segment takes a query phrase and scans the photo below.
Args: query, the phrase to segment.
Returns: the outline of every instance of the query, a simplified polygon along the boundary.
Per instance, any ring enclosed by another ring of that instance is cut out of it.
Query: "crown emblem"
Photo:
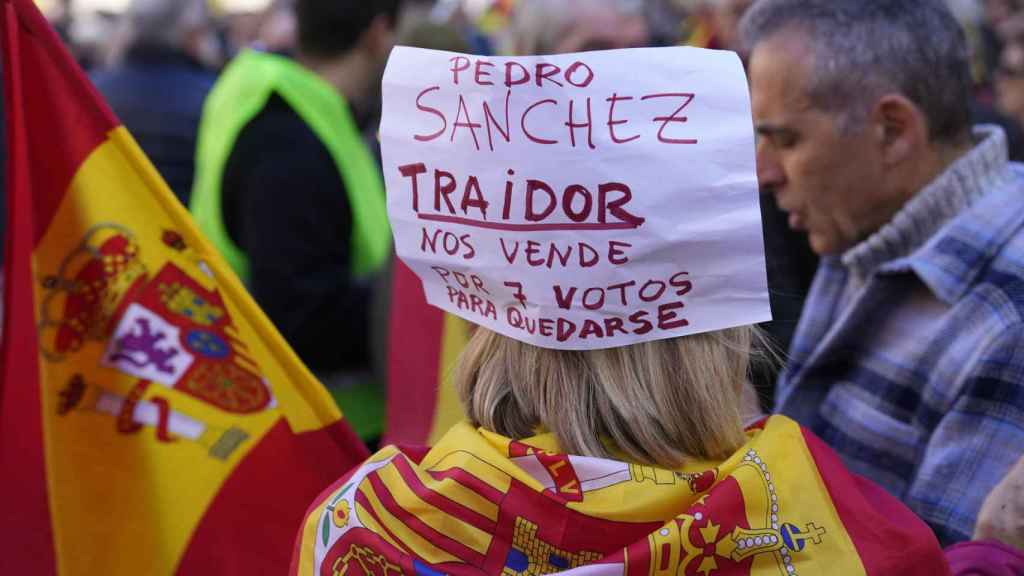
[[[111,224],[101,224],[89,230],[77,248],[65,257],[56,274],[46,277],[42,283],[44,292],[40,314],[40,342],[43,355],[50,361],[61,361],[68,355],[76,352],[88,341],[104,341],[110,334],[115,320],[132,293],[142,287],[148,272],[139,257],[139,246],[133,234],[123,227]]]

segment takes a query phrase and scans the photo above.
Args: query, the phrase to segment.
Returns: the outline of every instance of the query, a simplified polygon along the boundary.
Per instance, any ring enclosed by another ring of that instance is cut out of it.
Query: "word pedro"
[[[526,179],[525,193],[519,193],[511,177],[515,175],[514,170],[509,169],[498,219],[491,208],[493,204],[483,192],[478,177],[471,175],[466,178],[461,194],[457,194],[459,183],[451,172],[438,169],[433,170],[432,210],[436,213],[458,216],[457,208],[466,217],[472,209],[481,221],[449,218],[422,213],[430,210],[431,203],[421,209],[421,187],[420,177],[428,172],[427,166],[421,162],[398,166],[398,172],[410,182],[412,208],[420,219],[453,222],[485,228],[523,231],[543,229],[608,229],[639,228],[646,220],[628,211],[626,207],[634,195],[628,185],[618,182],[605,182],[597,185],[596,194],[582,184],[570,184],[559,193],[548,183],[539,179]],[[487,224],[494,220],[507,221],[520,218],[529,224],[542,224],[554,218],[563,216],[570,221],[563,225],[551,224],[546,227]]]
[[[586,89],[593,81],[596,73],[585,63],[578,60],[564,70],[549,62],[538,62],[532,71],[518,62],[509,61],[504,64],[503,81],[495,78],[496,64],[485,60],[477,60],[473,64],[468,57],[456,56],[451,59],[452,84],[458,86],[461,80],[484,86],[496,86],[495,82],[502,82],[506,89],[503,109],[495,109],[485,100],[478,111],[471,112],[464,95],[451,96],[451,113],[447,114],[438,107],[438,96],[445,95],[440,85],[429,86],[417,94],[416,109],[434,119],[436,130],[413,136],[417,142],[430,142],[447,134],[452,143],[461,129],[472,138],[476,150],[482,150],[481,137],[486,134],[488,149],[493,152],[498,138],[510,144],[517,127],[522,137],[535,144],[556,145],[566,141],[574,148],[581,145],[596,150],[594,97],[590,95],[562,102],[553,98],[544,98],[519,106],[512,106],[513,89],[535,82],[538,87],[550,86],[567,89]],[[658,125],[657,141],[664,144],[698,144],[698,139],[678,134],[680,126],[689,120],[683,113],[697,96],[691,92],[654,93],[636,97],[612,93],[605,98],[597,98],[607,104],[597,123],[597,128],[607,132],[608,142],[618,145],[630,143],[641,138],[642,134],[628,127],[630,114],[645,114],[645,121]],[[531,116],[536,110],[553,107],[564,110],[564,128],[541,127],[539,122]],[[472,67],[473,71],[469,80],[461,76]],[[585,135],[585,144],[582,135],[577,142],[577,132]]]

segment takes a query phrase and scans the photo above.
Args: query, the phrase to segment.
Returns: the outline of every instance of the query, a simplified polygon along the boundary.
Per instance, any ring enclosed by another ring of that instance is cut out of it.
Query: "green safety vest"
[[[222,183],[224,171],[239,134],[250,121],[263,110],[270,96],[275,93],[282,97],[313,131],[328,150],[336,165],[346,189],[352,217],[352,233],[350,245],[350,273],[356,277],[364,277],[382,269],[390,258],[391,240],[384,189],[380,170],[364,142],[345,101],[339,92],[315,74],[288,58],[254,51],[244,51],[237,56],[224,71],[206,100],[199,128],[195,178],[190,205],[195,222],[246,284],[250,282],[248,257],[228,235],[222,212]],[[383,390],[371,381],[348,387],[329,390],[355,431],[365,440],[382,434],[385,413]],[[282,191],[282,201],[287,201],[286,191]]]
[[[337,167],[347,192],[352,218],[350,271],[353,276],[363,277],[383,268],[390,255],[391,239],[383,184],[379,167],[365,144],[342,95],[317,75],[290,59],[277,55],[246,50],[242,52],[227,66],[206,100],[199,128],[195,178],[190,205],[195,222],[246,284],[250,281],[248,256],[229,236],[222,215],[222,183],[224,171],[239,134],[252,119],[262,111],[271,95],[277,93],[299,115],[327,148]],[[287,195],[282,190],[282,201],[287,201]]]

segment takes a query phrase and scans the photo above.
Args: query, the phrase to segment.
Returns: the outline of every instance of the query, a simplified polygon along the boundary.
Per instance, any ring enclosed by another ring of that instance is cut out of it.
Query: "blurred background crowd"
[[[364,252],[374,233],[359,237],[357,215],[366,213],[350,188],[356,181],[378,181],[380,176],[336,172],[338,154],[364,154],[332,136],[309,133],[316,113],[290,97],[288,89],[268,83],[258,88],[281,97],[267,97],[247,116],[232,110],[231,99],[209,97],[218,85],[223,95],[245,86],[260,69],[301,85],[310,70],[341,93],[369,153],[379,155],[376,135],[380,112],[379,80],[388,47],[398,44],[486,55],[544,54],[633,47],[686,45],[740,51],[740,20],[757,0],[427,0],[386,2],[397,14],[394,27],[373,10],[343,26],[327,30],[306,21],[291,0],[39,0],[39,4],[119,118],[132,133],[183,204],[191,208],[201,228],[228,256],[256,299],[303,360],[333,391],[348,391],[348,402],[378,409],[346,410],[366,439],[380,434],[382,397],[363,391],[358,382],[381,382],[387,315],[379,310],[391,287],[389,281],[371,281],[366,273],[380,271]],[[945,0],[966,35],[972,86],[969,105],[972,124],[997,124],[1005,131],[1010,160],[1024,160],[1024,0]],[[775,320],[766,328],[783,354],[789,347],[819,262],[805,235],[791,229],[792,218],[776,206],[775,194],[764,193],[762,199],[770,293]],[[233,122],[236,139],[218,152],[203,147],[203,122]],[[765,409],[771,409],[778,365],[755,376]],[[279,54],[291,59],[264,60],[244,54]],[[270,165],[306,165],[301,174]],[[202,174],[202,162],[217,165],[211,176]],[[284,61],[299,63],[308,72],[299,72]],[[280,200],[282,189],[289,193],[289,202]],[[217,206],[213,216],[203,206]]]
[[[91,73],[124,65],[137,51],[159,48],[179,54],[198,68],[214,73],[241,48],[255,47],[284,52],[294,47],[296,29],[289,0],[41,0],[37,1],[83,65]],[[558,27],[548,16],[549,8],[539,9],[528,0],[415,0],[404,7],[402,44],[435,43],[480,54],[505,55],[537,52],[537,43],[554,41],[544,36]],[[972,73],[981,114],[1000,113],[1017,124],[1024,120],[1024,9],[1017,0],[946,0],[964,27],[972,53]],[[592,21],[594,30],[607,27],[608,37],[591,39],[590,45],[552,46],[553,51],[562,52],[569,48],[595,49],[635,45],[659,46],[681,44],[724,49],[737,49],[737,23],[753,0],[624,0],[616,22]]]
[[[41,7],[119,118],[133,134],[183,204],[189,207],[194,180],[197,138],[204,102],[224,66],[245,49],[294,56],[298,45],[294,0],[37,0]],[[487,55],[553,53],[629,47],[685,45],[739,51],[738,23],[755,0],[611,0],[579,3],[553,0],[410,0],[401,4],[394,43]],[[974,123],[998,123],[1006,132],[1011,160],[1024,159],[1024,0],[945,0],[965,31],[970,53]],[[804,236],[788,229],[785,213],[775,208],[773,195],[762,196],[775,322],[769,328],[781,349],[786,351],[818,262]],[[375,138],[380,97],[370,97],[354,106],[359,124],[371,149],[379,153]],[[307,362],[316,365],[295,338],[288,338]],[[768,389],[775,373],[763,375]],[[572,20],[572,34],[563,34]],[[359,36],[362,30],[349,30],[348,34]]]
[[[193,181],[193,161],[202,103],[224,65],[245,47],[285,54],[295,51],[297,27],[291,0],[38,0],[43,9],[115,111],[136,138],[186,207]],[[754,0],[620,0],[603,3],[618,9],[571,10],[569,2],[538,0],[413,0],[403,4],[396,41],[403,44],[488,55],[548,53],[640,46],[687,45],[737,51],[739,20]],[[1018,0],[946,0],[967,34],[974,89],[972,108],[976,123],[996,123],[1006,131],[1012,160],[1024,159],[1024,4]],[[811,281],[817,260],[806,250],[776,250],[769,246],[777,322],[776,327],[784,349],[801,305],[799,296]],[[766,225],[779,233],[767,235],[770,244],[778,240],[786,248],[804,242],[799,235],[790,234],[781,213],[772,210],[773,198],[766,196]],[[572,36],[558,37],[567,19],[579,19]],[[372,136],[372,120],[364,124]],[[785,251],[784,260],[773,256]]]

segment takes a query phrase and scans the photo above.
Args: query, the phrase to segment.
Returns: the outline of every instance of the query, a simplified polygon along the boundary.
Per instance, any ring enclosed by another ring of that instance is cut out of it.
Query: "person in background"
[[[996,487],[984,502],[974,534],[975,539],[994,539],[1005,543],[1018,549],[1021,555],[1021,570],[1024,574],[1024,456],[1013,469]]]
[[[431,447],[386,447],[323,492],[308,512],[296,542],[290,574],[362,573],[372,566],[396,574],[780,574],[944,574],[949,572],[933,533],[904,506],[871,482],[849,475],[827,447],[786,417],[774,416],[745,430],[742,395],[757,331],[749,326],[641,342],[606,349],[574,350],[544,348],[476,326],[455,370],[454,387],[466,416]],[[555,13],[534,13],[528,23],[549,22],[537,38],[521,35],[523,50],[542,54],[564,45],[585,46],[615,42],[605,24],[611,15],[558,22],[556,2],[544,1],[526,7]],[[651,252],[668,254],[700,250],[700,242],[657,245]],[[602,282],[584,267],[572,273],[581,286]],[[500,257],[497,243],[480,242],[483,261]],[[555,282],[566,273],[554,269],[541,283]],[[627,263],[618,273],[627,276],[640,274]],[[394,226],[416,226],[400,218]],[[643,42],[639,30],[632,41]],[[605,6],[624,6],[611,0]]]
[[[412,272],[399,265],[394,270],[393,282],[389,284],[391,300],[390,346],[386,347],[389,388],[391,395],[389,414],[394,425],[388,431],[388,439],[402,443],[424,442],[428,436],[442,433],[464,416],[455,402],[441,402],[441,389],[450,378],[450,364],[466,345],[470,332],[469,323],[453,315],[437,317],[437,323],[424,327],[420,318],[432,318],[419,281]],[[520,55],[543,54],[615,46],[644,46],[650,41],[643,3],[618,0],[587,0],[573,3],[544,0],[520,0],[508,14],[507,24],[497,38],[502,52]],[[466,51],[472,46],[458,46],[466,40],[453,37],[452,25],[464,33],[465,20],[440,25],[436,22],[415,24],[415,17],[406,18],[405,41],[419,47]],[[427,9],[422,2],[411,6],[410,14]],[[441,366],[439,370],[423,370],[423,363],[435,363]],[[424,337],[411,341],[404,335],[425,333]],[[451,16],[435,9],[430,18]],[[625,34],[618,36],[619,22]],[[442,3],[441,8],[451,8],[451,3]],[[412,402],[413,398],[429,399],[422,402]]]
[[[281,54],[290,54],[294,51],[297,41],[297,25],[294,7],[294,0],[274,0],[266,9],[260,19],[253,48]]]
[[[181,202],[187,206],[194,174],[194,161],[198,129],[203,103],[216,79],[216,70],[222,63],[222,52],[206,0],[133,0],[122,17],[110,57],[111,65],[92,74],[93,81],[115,113],[130,131]]]
[[[798,323],[805,299],[819,260],[809,246],[805,236],[788,228],[786,213],[777,206],[774,196],[763,191],[760,200],[772,320],[761,325],[768,338],[767,342],[780,357],[786,354]],[[752,4],[753,0],[700,0],[683,24],[685,32],[684,44],[693,47],[737,51],[743,60],[746,55],[739,44],[738,23]],[[771,411],[775,385],[781,362],[765,362],[755,366],[751,376],[753,388],[750,392],[758,398],[761,409]]]
[[[997,28],[1001,26],[1010,19],[1022,8],[1020,0],[982,0],[982,5],[985,17],[990,25]]]
[[[688,33],[684,43],[691,46],[706,48],[739,51],[738,34],[738,22],[755,0],[701,0],[694,9],[687,20],[686,27]]]
[[[1006,36],[1004,45],[999,57],[999,61],[996,71],[995,83],[996,103],[1000,111],[1009,116],[1020,125],[1024,125],[1024,15],[1018,20],[1019,26],[1007,27],[1011,30]]]
[[[1009,158],[1014,161],[1024,161],[1024,133],[1018,120],[1007,115],[999,109],[994,101],[994,84],[1002,42],[1002,32],[1009,22],[1004,20],[999,27],[999,35],[989,22],[983,4],[977,0],[945,0],[951,12],[964,30],[968,52],[968,59],[973,85],[970,111],[972,124],[995,124],[1002,128],[1007,137]]]
[[[477,9],[469,13],[467,3],[460,0],[414,0],[407,3],[409,9],[403,18],[407,21],[413,19],[419,22],[428,22],[435,26],[447,27],[463,36],[463,42],[469,46],[461,52],[482,55],[494,55],[494,48],[491,37],[485,33],[478,25],[484,17],[478,12],[485,9],[486,4],[476,5]],[[501,2],[493,2],[490,9],[499,9]]]
[[[197,224],[225,257],[257,301],[306,365],[324,381],[343,409],[349,421],[364,439],[378,436],[383,428],[383,390],[370,379],[370,317],[373,276],[385,267],[391,248],[381,171],[362,135],[373,130],[366,119],[394,39],[394,27],[400,1],[324,0],[296,0],[297,48],[294,58],[249,50],[241,52],[226,68],[207,100],[200,128],[196,175],[191,208]]]
[[[73,22],[73,0],[58,0],[52,3],[50,9],[46,15],[57,34],[67,45],[71,45],[71,30]]]
[[[504,46],[504,53],[524,55],[564,53],[608,49],[642,47],[650,44],[650,30],[642,0],[581,0],[577,2],[551,2],[547,0],[520,0],[512,14]]]
[[[742,42],[751,49],[749,63],[759,179],[789,214],[788,225],[807,234],[811,246],[822,258],[791,348],[791,359],[779,379],[776,409],[811,428],[841,455],[851,470],[876,481],[928,522],[945,545],[971,538],[984,499],[1023,455],[1024,435],[1024,270],[1017,256],[1024,248],[1024,170],[1008,162],[1005,135],[996,127],[971,128],[969,110],[971,84],[963,32],[941,0],[759,0],[741,21]]]

